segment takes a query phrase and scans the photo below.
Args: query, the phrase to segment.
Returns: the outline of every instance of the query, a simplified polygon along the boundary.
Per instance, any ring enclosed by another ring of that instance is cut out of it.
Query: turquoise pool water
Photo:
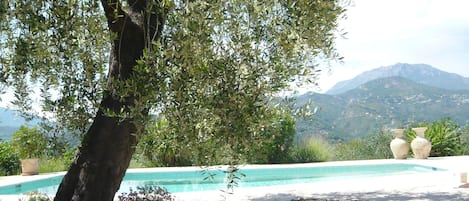
[[[241,179],[238,187],[253,187],[315,182],[333,180],[338,180],[368,177],[385,176],[400,174],[411,174],[436,171],[442,171],[442,169],[426,166],[407,164],[381,164],[377,165],[362,165],[340,166],[306,167],[243,168],[239,171],[246,176]],[[188,192],[208,190],[220,190],[226,188],[225,175],[222,170],[216,169],[209,170],[206,172],[214,176],[207,180],[208,174],[203,174],[201,170],[156,171],[154,172],[130,172],[126,173],[119,192],[128,192],[130,187],[134,189],[136,186],[153,185],[163,186],[173,193],[180,192]],[[0,187],[0,195],[16,194],[20,194],[33,191],[54,195],[63,176],[57,176],[50,178]]]

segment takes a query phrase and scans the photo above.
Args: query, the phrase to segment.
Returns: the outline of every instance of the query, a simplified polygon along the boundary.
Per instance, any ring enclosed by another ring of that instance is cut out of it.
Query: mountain
[[[457,74],[445,72],[426,64],[412,64],[398,63],[394,65],[377,68],[363,73],[350,80],[343,81],[338,83],[325,93],[331,95],[340,94],[355,88],[372,80],[380,78],[397,76],[405,78],[413,81],[419,83],[444,89],[453,90],[462,90],[464,89],[469,90],[469,78],[464,77]]]
[[[19,113],[13,110],[5,108],[0,108],[0,140],[10,140],[13,133],[19,129],[21,125],[32,126],[38,125],[37,124],[41,121],[38,119],[34,119],[31,121],[27,121],[25,118],[21,117]]]
[[[297,101],[301,103],[311,99],[315,105],[321,108],[312,121],[298,120],[297,125],[298,136],[307,136],[317,134],[325,135],[332,139],[350,139],[366,135],[372,133],[381,128],[395,128],[407,125],[414,122],[432,121],[447,117],[458,122],[461,126],[465,126],[469,117],[466,111],[469,111],[469,90],[449,90],[418,83],[414,81],[401,77],[387,77],[383,78],[375,79],[346,92],[335,95],[310,93],[297,97]]]

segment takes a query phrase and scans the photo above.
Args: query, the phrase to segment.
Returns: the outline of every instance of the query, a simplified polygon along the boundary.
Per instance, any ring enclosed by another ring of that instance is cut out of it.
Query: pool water
[[[254,187],[317,182],[322,181],[338,180],[369,177],[383,176],[387,176],[399,174],[412,174],[425,172],[442,171],[442,169],[426,166],[407,164],[381,164],[377,165],[326,166],[316,167],[291,167],[261,168],[242,168],[239,172],[238,176],[242,176],[238,187]],[[212,169],[203,171],[201,170],[156,171],[152,172],[127,172],[121,185],[119,192],[128,192],[130,188],[136,189],[135,186],[155,185],[162,186],[172,193],[181,192],[189,192],[209,190],[222,190],[227,188],[226,175],[221,169]],[[5,186],[0,186],[0,195],[19,194],[34,191],[54,195],[63,176],[57,176],[55,177]]]

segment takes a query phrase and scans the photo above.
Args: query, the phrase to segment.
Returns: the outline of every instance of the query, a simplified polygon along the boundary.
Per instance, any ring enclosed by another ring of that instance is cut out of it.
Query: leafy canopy
[[[267,103],[274,94],[287,88],[292,81],[314,83],[319,70],[317,66],[327,60],[340,60],[334,46],[334,40],[337,36],[337,22],[344,11],[340,1],[301,0],[271,1],[232,0],[216,1],[183,1],[177,0],[147,1],[151,8],[164,13],[165,26],[160,36],[144,36],[152,37],[142,58],[138,61],[130,77],[122,80],[106,79],[106,72],[111,40],[120,40],[107,29],[104,12],[97,1],[85,0],[40,0],[31,2],[13,1],[2,1],[0,8],[0,47],[0,80],[3,85],[13,87],[15,94],[15,105],[26,112],[32,109],[32,92],[38,89],[42,111],[52,114],[57,123],[71,130],[85,131],[91,122],[103,92],[112,92],[123,98],[130,96],[135,97],[133,105],[139,112],[141,108],[152,109],[157,113],[164,113],[174,134],[179,142],[187,142],[187,146],[196,147],[200,153],[207,153],[203,145],[210,144],[217,146],[223,144],[229,152],[249,152],[248,148],[260,139],[274,112]],[[132,110],[114,115],[130,119],[136,115]],[[111,2],[122,6],[124,11],[135,1],[120,1]],[[116,19],[122,17],[115,11]]]

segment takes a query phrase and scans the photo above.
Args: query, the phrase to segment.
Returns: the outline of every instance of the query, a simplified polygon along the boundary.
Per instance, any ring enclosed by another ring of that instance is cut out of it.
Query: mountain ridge
[[[0,107],[0,140],[5,140],[9,141],[13,133],[16,131],[23,125],[27,126],[32,127],[38,124],[39,124],[40,120],[38,118],[30,121],[28,121],[24,118],[16,111],[11,109]]]
[[[395,128],[418,122],[427,121],[432,121],[448,117],[462,125],[466,125],[468,118],[466,114],[469,109],[469,90],[449,90],[426,85],[401,77],[396,76],[380,78],[370,81],[356,88],[340,94],[319,94],[311,93],[296,97],[299,104],[313,99],[314,105],[321,108],[312,122],[297,120],[297,134],[299,138],[312,135],[324,135],[332,139],[336,139],[347,140],[366,135],[372,133],[381,128]]]
[[[469,90],[469,78],[453,73],[446,72],[426,64],[416,64],[398,63],[393,65],[380,67],[364,72],[349,80],[339,82],[324,93],[332,95],[343,93],[375,79],[386,77],[400,76],[406,78],[415,82],[444,89],[455,90]]]

